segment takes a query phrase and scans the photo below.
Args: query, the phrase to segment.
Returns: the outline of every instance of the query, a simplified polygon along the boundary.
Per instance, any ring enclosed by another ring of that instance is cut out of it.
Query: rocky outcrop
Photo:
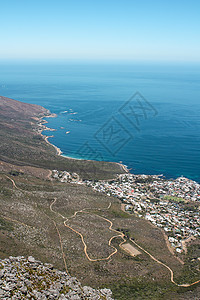
[[[81,299],[103,299],[112,300],[112,292],[108,289],[104,289],[96,290],[87,286],[82,286],[78,280],[74,277],[69,276],[66,272],[62,272],[58,270],[54,269],[53,265],[49,264],[44,264],[36,260],[31,255],[27,258],[20,256],[18,257],[9,257],[8,259],[0,260],[0,299],[10,299],[14,300],[19,299],[39,299],[43,300],[48,299],[72,299],[76,300]]]

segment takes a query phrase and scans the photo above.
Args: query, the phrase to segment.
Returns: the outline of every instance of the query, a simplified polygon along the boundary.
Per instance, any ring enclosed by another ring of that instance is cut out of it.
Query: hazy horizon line
[[[180,65],[185,64],[183,65],[190,64],[200,64],[200,60],[159,60],[139,59],[89,59],[79,58],[75,59],[65,58],[5,58],[7,59],[3,58],[0,57],[0,63],[27,63],[31,62],[44,63],[57,63],[61,62],[70,63],[92,63],[90,64],[97,63],[124,64],[128,63],[135,64],[176,64]]]

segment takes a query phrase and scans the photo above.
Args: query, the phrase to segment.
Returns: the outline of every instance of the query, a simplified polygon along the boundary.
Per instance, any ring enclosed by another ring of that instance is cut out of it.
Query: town
[[[200,216],[199,212],[200,204],[200,185],[196,182],[183,177],[180,177],[175,180],[165,180],[162,175],[144,175],[122,174],[116,180],[95,182],[89,181],[84,182],[89,186],[91,186],[94,190],[105,193],[109,196],[114,196],[119,198],[125,205],[125,210],[135,214],[139,217],[147,219],[154,225],[164,229],[172,246],[176,252],[181,253],[183,250],[183,241],[191,237],[196,238],[200,236]]]
[[[96,191],[105,193],[109,196],[114,196],[121,200],[124,205],[125,211],[136,215],[149,221],[154,225],[164,230],[173,249],[178,253],[183,252],[184,247],[183,242],[190,238],[196,238],[200,237],[200,215],[199,211],[200,207],[200,184],[197,183],[184,177],[180,177],[174,180],[167,180],[161,175],[147,175],[121,174],[115,179],[107,181],[90,181],[88,180],[82,181],[77,174],[71,174],[65,171],[61,172],[54,169],[52,177],[62,182],[70,182],[78,184],[84,184],[91,187]]]

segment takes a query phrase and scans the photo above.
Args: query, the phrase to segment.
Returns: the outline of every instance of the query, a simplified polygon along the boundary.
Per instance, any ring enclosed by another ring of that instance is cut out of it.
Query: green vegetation
[[[15,176],[23,175],[23,172],[20,172],[15,170],[11,170],[9,173],[10,175]]]
[[[189,283],[195,282],[195,281],[199,280],[200,262],[199,257],[200,259],[200,241],[198,240],[194,241],[193,240],[189,246],[188,244],[187,250],[187,254],[186,254],[184,267],[182,270],[182,272],[178,279],[181,283],[186,281]]]
[[[110,212],[114,218],[129,218],[129,215],[126,213],[122,211],[110,209],[112,210]]]
[[[154,181],[154,179],[153,178],[149,176],[149,177],[145,178],[141,178],[134,181],[137,183],[150,183]]]
[[[5,197],[10,198],[12,195],[12,191],[10,189],[3,187],[1,187],[0,194],[4,195]]]
[[[160,287],[156,282],[150,281],[145,280],[141,278],[133,280],[131,280],[127,282],[122,279],[114,285],[111,286],[113,293],[115,299],[125,300],[132,299],[142,299],[140,300],[147,299],[152,299],[154,300],[159,299],[163,299],[165,289],[164,287]]]
[[[114,298],[122,300],[130,300],[134,299],[141,300],[163,300],[174,299],[178,300],[187,299],[195,299],[195,287],[193,286],[186,288],[181,287],[177,287],[173,285],[166,282],[159,283],[159,282],[152,279],[152,277],[147,275],[146,278],[140,277],[132,279],[130,278],[126,280],[123,278],[114,284],[108,285],[108,287],[112,289]]]
[[[13,229],[12,223],[9,222],[1,217],[0,218],[0,230],[10,231],[14,230]]]
[[[182,198],[173,196],[165,196],[164,199],[167,200],[180,203],[183,202],[183,203],[187,201],[186,200]]]
[[[130,233],[129,229],[117,228],[116,230],[123,233],[126,239],[128,240],[130,237]]]
[[[155,199],[154,198],[150,199],[150,202],[153,203],[158,204],[160,201],[160,199]]]

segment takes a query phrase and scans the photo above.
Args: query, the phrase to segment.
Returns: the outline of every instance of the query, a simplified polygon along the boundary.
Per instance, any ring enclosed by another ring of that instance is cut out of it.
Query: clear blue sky
[[[0,2],[0,59],[33,59],[93,59],[118,60],[181,61],[200,61],[200,0],[194,0],[90,0],[23,0],[6,0]]]

